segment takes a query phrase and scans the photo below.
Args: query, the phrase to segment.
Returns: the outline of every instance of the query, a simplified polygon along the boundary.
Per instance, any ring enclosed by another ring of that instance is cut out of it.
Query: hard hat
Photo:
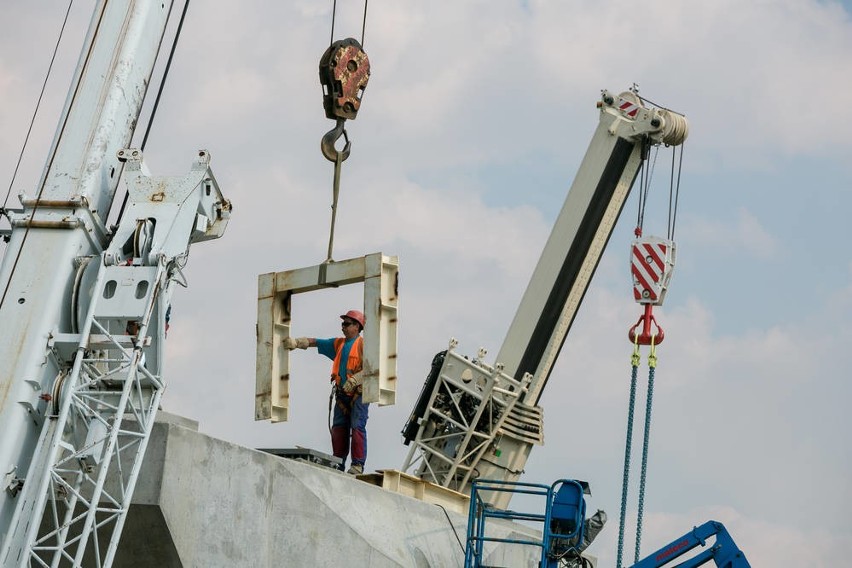
[[[365,317],[362,311],[354,310],[349,310],[347,313],[340,316],[342,320],[343,319],[348,318],[358,322],[362,330],[365,324]]]

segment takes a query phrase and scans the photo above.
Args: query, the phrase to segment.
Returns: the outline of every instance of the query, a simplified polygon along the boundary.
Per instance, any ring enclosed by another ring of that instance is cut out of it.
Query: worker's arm
[[[306,349],[309,347],[317,347],[317,342],[316,338],[311,338],[301,337],[297,338],[289,337],[285,337],[282,341],[284,348],[292,350],[297,348],[302,349]]]

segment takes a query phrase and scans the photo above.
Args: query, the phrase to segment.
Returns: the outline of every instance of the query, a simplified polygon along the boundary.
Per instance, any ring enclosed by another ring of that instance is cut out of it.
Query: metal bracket
[[[17,466],[13,466],[5,475],[3,479],[3,488],[7,491],[14,497],[15,497],[24,485],[24,479],[20,478],[16,476]]]
[[[384,406],[395,404],[397,368],[398,257],[375,253],[366,256],[281,272],[263,274],[258,277],[258,300],[255,420],[287,421],[289,410],[289,350],[283,348],[282,339],[290,337],[291,321],[290,303],[293,295],[349,284],[364,283],[364,312],[368,320],[364,330],[363,387],[363,400]]]

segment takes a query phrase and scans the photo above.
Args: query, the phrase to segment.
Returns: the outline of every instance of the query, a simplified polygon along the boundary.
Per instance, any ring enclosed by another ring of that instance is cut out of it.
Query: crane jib
[[[586,211],[576,236],[565,258],[526,348],[514,376],[521,377],[526,373],[535,374],[557,326],[565,304],[570,292],[573,288],[583,263],[597,232],[601,225],[603,217],[630,158],[635,148],[636,142],[622,138],[618,138],[592,198],[590,208]],[[572,315],[572,320],[568,322],[569,329],[573,319]]]

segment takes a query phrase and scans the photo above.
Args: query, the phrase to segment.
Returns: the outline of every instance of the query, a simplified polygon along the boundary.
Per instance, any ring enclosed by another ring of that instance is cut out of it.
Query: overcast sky
[[[642,550],[644,555],[708,519],[723,521],[754,566],[843,566],[852,554],[852,472],[850,350],[852,343],[852,228],[852,7],[849,2],[805,0],[685,2],[667,1],[449,1],[373,0],[368,6],[365,45],[373,70],[358,118],[347,125],[353,152],[343,167],[334,258],[341,260],[379,251],[400,258],[399,387],[396,406],[370,408],[368,470],[399,469],[407,454],[399,436],[435,355],[455,336],[462,354],[475,355],[480,346],[495,356],[599,118],[595,103],[603,89],[619,92],[637,83],[643,96],[686,114],[690,122],[677,221],[678,261],[666,303],[656,314],[667,335],[658,351]],[[319,264],[327,254],[333,168],[319,152],[320,137],[334,125],[324,117],[316,65],[329,42],[332,1],[192,2],[146,152],[147,167],[156,175],[186,174],[198,148],[208,148],[219,184],[235,208],[224,238],[192,247],[188,268],[189,288],[176,290],[167,351],[165,410],[198,420],[204,433],[254,447],[310,447],[331,453],[327,429],[328,361],[311,351],[294,353],[290,422],[273,425],[253,422],[257,274]],[[524,480],[545,483],[564,477],[586,479],[593,486],[589,509],[606,509],[611,521],[591,550],[605,567],[615,564],[632,347],[625,336],[642,311],[632,299],[628,252],[637,213],[637,191],[626,206],[542,398],[546,421],[545,446],[533,449]],[[0,185],[8,188],[68,2],[11,0],[0,22]],[[76,1],[12,194],[34,194],[94,2]],[[339,314],[360,304],[361,289],[352,287],[296,298],[293,333],[327,338],[339,333]],[[668,160],[656,169],[645,225],[646,234],[666,235]],[[334,38],[361,37],[362,4],[340,0]],[[644,389],[639,390],[633,456],[640,456]],[[633,482],[629,510],[635,518],[637,485]],[[648,379],[644,357],[640,385]]]

